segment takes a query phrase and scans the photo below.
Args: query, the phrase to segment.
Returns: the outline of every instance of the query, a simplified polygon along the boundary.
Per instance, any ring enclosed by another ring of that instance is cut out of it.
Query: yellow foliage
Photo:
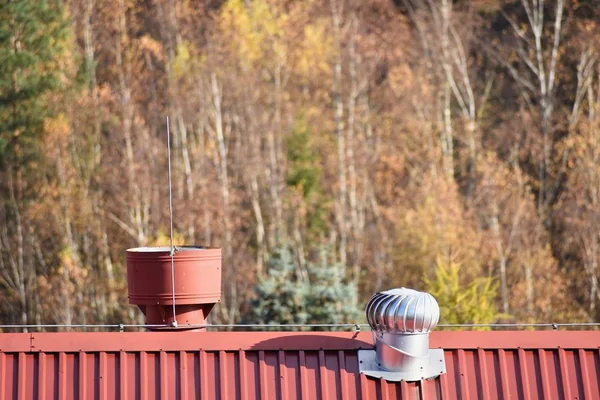
[[[47,148],[55,149],[57,146],[63,148],[66,144],[67,140],[70,130],[69,121],[65,113],[59,113],[51,118],[47,118],[44,122],[44,130],[46,134],[45,143]]]
[[[165,247],[169,247],[171,245],[170,234],[166,233],[160,231],[154,240],[150,241],[149,246]],[[185,236],[180,232],[174,231],[173,236],[174,245],[176,246],[178,245],[180,246],[185,244],[186,242]]]
[[[61,136],[66,135],[69,131],[69,123],[67,118],[64,113],[60,113],[51,119],[47,119],[44,121],[45,125],[45,132],[51,132],[57,135]]]
[[[413,207],[403,210],[404,217],[398,223],[395,262],[402,267],[414,270],[420,275],[422,271],[433,271],[439,255],[462,264],[463,273],[469,276],[475,276],[481,274],[481,267],[486,264],[482,257],[481,250],[482,244],[475,222],[464,210],[460,201],[460,196],[454,184],[440,177],[433,178],[425,177],[423,181],[423,186],[411,194],[415,203]],[[406,279],[408,275],[404,273],[402,278]],[[397,284],[406,284],[405,280]]]
[[[194,48],[192,44],[188,42],[184,42],[177,45],[176,54],[173,63],[173,74],[176,79],[184,78],[194,72],[195,72],[204,64],[206,57],[202,55],[194,55]]]
[[[440,321],[444,324],[488,324],[496,322],[501,316],[495,305],[497,295],[498,283],[490,276],[476,278],[464,285],[460,276],[461,265],[454,262],[445,262],[438,256],[434,276],[431,280],[425,275],[426,290],[434,296],[440,305]],[[476,327],[475,330],[489,330],[489,327]]]
[[[177,75],[184,71],[191,58],[189,48],[186,43],[178,45],[176,52],[176,56],[173,63],[174,73]]]
[[[229,0],[223,8],[220,14],[219,24],[222,31],[238,54],[242,62],[252,65],[269,56],[281,62],[286,58],[286,46],[283,39],[285,31],[285,25],[287,18],[283,15],[277,15],[267,0],[254,0],[247,8],[243,0]]]
[[[318,72],[325,73],[330,73],[330,62],[335,53],[332,37],[326,33],[326,21],[318,21],[313,24],[307,25],[304,29],[304,37],[302,42],[296,52],[297,62],[297,68],[302,75],[307,76]]]

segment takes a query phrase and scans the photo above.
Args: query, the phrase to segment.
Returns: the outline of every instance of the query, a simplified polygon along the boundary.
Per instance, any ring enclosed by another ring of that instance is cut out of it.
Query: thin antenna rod
[[[170,132],[169,116],[166,117],[167,136],[168,158],[168,175],[169,197],[170,226],[170,238],[171,248],[170,252],[171,262],[171,269],[172,291],[172,301],[173,321],[171,325],[174,327],[178,326],[176,318],[175,290],[174,273],[174,255],[176,250],[174,245],[173,228],[173,217],[172,194],[171,162]]]

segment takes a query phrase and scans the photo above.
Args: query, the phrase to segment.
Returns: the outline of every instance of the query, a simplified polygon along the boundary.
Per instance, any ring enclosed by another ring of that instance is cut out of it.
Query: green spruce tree
[[[308,268],[308,280],[303,279],[294,262],[290,245],[282,245],[271,256],[267,264],[267,276],[258,283],[255,288],[255,298],[247,315],[244,319],[246,323],[269,324],[331,324],[356,323],[361,318],[362,312],[356,306],[357,289],[354,285],[345,282],[343,265],[328,263],[327,250],[321,250],[321,259],[319,263],[309,263]]]
[[[22,164],[36,157],[45,119],[49,116],[51,109],[47,94],[58,87],[60,80],[60,69],[59,60],[63,51],[68,31],[62,3],[58,0],[7,0],[0,3],[0,165],[5,167],[7,162]]]
[[[357,308],[357,288],[352,282],[346,283],[344,267],[341,263],[330,263],[328,260],[330,252],[323,247],[320,251],[320,263],[309,263],[309,273],[312,282],[308,294],[307,301],[309,318],[308,323],[321,324],[319,323],[332,324],[357,323],[361,318],[363,314],[361,310]]]
[[[310,286],[299,280],[294,263],[292,251],[289,246],[283,245],[272,253],[267,263],[267,275],[254,287],[255,298],[244,322],[260,324],[304,324],[308,320],[306,298]]]

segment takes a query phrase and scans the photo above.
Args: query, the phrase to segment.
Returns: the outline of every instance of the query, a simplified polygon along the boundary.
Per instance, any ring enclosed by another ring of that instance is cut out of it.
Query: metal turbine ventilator
[[[377,293],[371,297],[366,308],[366,316],[373,333],[375,350],[359,350],[360,369],[364,374],[392,381],[415,381],[434,378],[446,372],[443,349],[429,349],[429,334],[436,326],[439,320],[440,313],[438,303],[431,294],[405,288],[399,288]]]

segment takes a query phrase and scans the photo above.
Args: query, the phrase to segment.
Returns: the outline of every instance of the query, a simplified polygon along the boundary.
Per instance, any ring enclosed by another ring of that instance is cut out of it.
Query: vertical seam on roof
[[[359,372],[360,376],[360,386],[361,400],[369,400],[370,398],[369,393],[367,389],[367,384],[368,380],[365,374]]]
[[[26,367],[25,357],[26,357],[25,353],[19,353],[19,356],[17,358],[18,370],[17,395],[19,400],[25,399],[25,386],[27,382],[25,379],[26,371],[25,367]]]
[[[505,400],[511,398],[511,392],[510,387],[508,381],[508,375],[507,366],[506,353],[504,349],[498,349],[499,370],[501,383],[500,386],[502,397]]]
[[[490,386],[489,385],[489,378],[485,351],[480,347],[477,351],[477,357],[479,364],[479,371],[481,378],[482,398],[487,399],[491,398],[489,390]]]
[[[426,381],[422,380],[418,382],[418,387],[420,396],[418,397],[422,400],[424,400],[428,399],[427,394],[427,390],[425,386],[425,382]],[[385,398],[389,398],[389,396]]]
[[[571,390],[569,378],[569,370],[567,365],[566,354],[564,348],[558,348],[558,352],[560,372],[562,384],[563,396],[568,399],[572,398],[571,394]],[[576,371],[574,371],[574,375],[576,378]]]
[[[103,400],[108,400],[107,385],[107,379],[106,352],[100,352],[99,356],[99,398]]]
[[[17,395],[19,400],[25,399],[26,385],[26,359],[25,361],[26,353],[19,353],[17,360],[18,364],[18,391]]]
[[[218,358],[219,377],[220,397],[223,400],[229,400],[228,382],[227,365],[227,359],[225,351],[221,350],[216,355]]]
[[[598,364],[594,364],[596,365],[596,373],[595,375],[597,379],[597,387],[600,391],[600,369],[598,366]],[[595,352],[596,355],[599,359],[600,362],[600,348],[598,348]]]
[[[207,353],[203,350],[199,350],[199,375],[200,389],[201,399],[205,400],[209,400],[208,387],[208,378],[210,375],[208,371],[207,360]]]
[[[447,374],[444,374],[440,375],[440,395],[441,399],[450,399],[448,383],[448,376]]]
[[[145,351],[141,351],[139,359],[140,365],[139,364],[140,378],[140,382],[139,393],[142,400],[148,400],[148,365],[147,354]]]
[[[408,389],[408,385],[406,381],[401,381],[400,384],[400,389],[401,399],[404,400],[408,399],[410,398]]]
[[[467,370],[466,359],[464,350],[460,349],[458,352],[458,362],[460,378],[460,388],[461,398],[465,400],[470,400],[469,391],[469,387],[467,374]]]
[[[300,392],[301,400],[308,400],[309,396],[306,391],[308,388],[307,378],[305,373],[306,363],[305,353],[302,349],[299,353],[299,377],[301,390]]]
[[[389,397],[388,385],[387,385],[385,380],[381,377],[377,380],[377,384],[379,385],[380,391],[380,395],[381,399],[389,399],[390,395]]]
[[[529,370],[527,366],[526,354],[524,349],[520,348],[517,353],[518,361],[519,362],[520,376],[517,378],[520,378],[522,388],[523,398],[527,400],[531,398],[531,389],[529,375]]]
[[[46,353],[38,353],[38,390],[37,399],[42,400],[46,399]],[[2,374],[2,379],[4,379],[4,374]]]
[[[120,396],[120,400],[126,400],[128,397],[127,361],[127,354],[125,351],[121,350],[118,355],[119,359],[119,374],[118,378],[119,380]]]
[[[584,396],[585,399],[592,399],[591,388],[591,384],[589,376],[589,371],[587,361],[586,352],[582,349],[578,349],[578,355],[579,361],[582,380]]]
[[[63,351],[58,354],[58,383],[57,381],[58,389],[58,398],[64,400],[67,398],[67,394],[66,365],[66,355]]]
[[[544,349],[538,349],[539,360],[540,366],[540,378],[542,386],[542,395],[544,399],[551,399],[550,394],[549,380],[546,359],[546,354]]]
[[[288,393],[287,370],[285,367],[285,355],[283,350],[278,350],[278,362],[277,369],[279,373],[276,380],[276,383],[279,382],[279,394],[278,398],[285,399],[285,395]]]
[[[82,350],[77,353],[78,361],[78,372],[79,382],[78,393],[79,399],[84,399],[86,395],[87,384],[86,375],[86,359],[85,354]],[[44,353],[40,354],[41,355]]]
[[[179,351],[179,387],[180,395],[182,399],[187,400],[188,398],[188,367],[187,352],[183,351]]]
[[[160,400],[169,400],[168,391],[167,367],[167,355],[165,351],[161,350],[159,354],[159,371],[158,371],[160,378],[159,377],[160,387]]]
[[[318,353],[318,383],[321,393],[321,400],[328,400],[330,399],[329,395],[328,386],[324,381],[325,375],[325,355],[323,350],[319,350]]]
[[[338,353],[338,360],[340,384],[340,398],[345,399],[350,395],[350,391],[348,383],[348,377],[345,360],[345,355],[344,351],[339,350]]]
[[[262,350],[260,350],[258,360],[258,380],[260,388],[260,400],[269,400],[268,394],[268,390],[266,378],[265,359],[265,352]]]
[[[246,366],[246,359],[244,350],[239,350],[237,354],[239,361],[239,370],[240,392],[240,400],[244,400],[248,392],[248,387],[247,383],[248,377]]]

